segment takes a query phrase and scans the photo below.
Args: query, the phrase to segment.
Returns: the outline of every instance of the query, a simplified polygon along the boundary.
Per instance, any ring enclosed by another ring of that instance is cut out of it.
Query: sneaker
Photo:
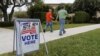
[[[62,34],[59,34],[59,36],[62,36]]]
[[[67,32],[65,31],[62,33],[65,34]]]
[[[54,31],[49,31],[52,32]]]
[[[44,34],[45,33],[45,29],[43,29]]]

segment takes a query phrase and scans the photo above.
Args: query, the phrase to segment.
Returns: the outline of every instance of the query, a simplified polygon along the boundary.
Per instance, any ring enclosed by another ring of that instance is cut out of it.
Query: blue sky
[[[43,0],[45,4],[46,3],[72,3],[76,0]]]

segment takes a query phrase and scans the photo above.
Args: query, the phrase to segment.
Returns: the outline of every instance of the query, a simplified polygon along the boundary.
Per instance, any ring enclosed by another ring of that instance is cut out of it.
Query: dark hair
[[[46,11],[47,12],[49,12],[49,8],[50,9],[49,7]]]
[[[61,6],[61,9],[65,8],[63,7],[65,6]]]

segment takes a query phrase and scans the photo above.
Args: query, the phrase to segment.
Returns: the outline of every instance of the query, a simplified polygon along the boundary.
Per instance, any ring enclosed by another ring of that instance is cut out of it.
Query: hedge
[[[27,12],[21,11],[16,12],[14,13],[14,17],[19,18],[28,18]]]
[[[7,27],[14,26],[14,22],[0,22],[0,27]]]
[[[74,13],[76,14],[75,15],[73,21],[74,19],[74,23],[86,23],[90,22],[90,18],[89,14],[84,11],[78,11]]]

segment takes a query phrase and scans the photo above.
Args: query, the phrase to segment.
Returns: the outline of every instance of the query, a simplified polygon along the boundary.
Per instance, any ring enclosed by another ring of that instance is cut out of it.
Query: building
[[[50,6],[55,9],[58,5],[63,4],[69,4],[74,3],[75,0],[44,0],[44,4],[48,5],[49,6]]]

